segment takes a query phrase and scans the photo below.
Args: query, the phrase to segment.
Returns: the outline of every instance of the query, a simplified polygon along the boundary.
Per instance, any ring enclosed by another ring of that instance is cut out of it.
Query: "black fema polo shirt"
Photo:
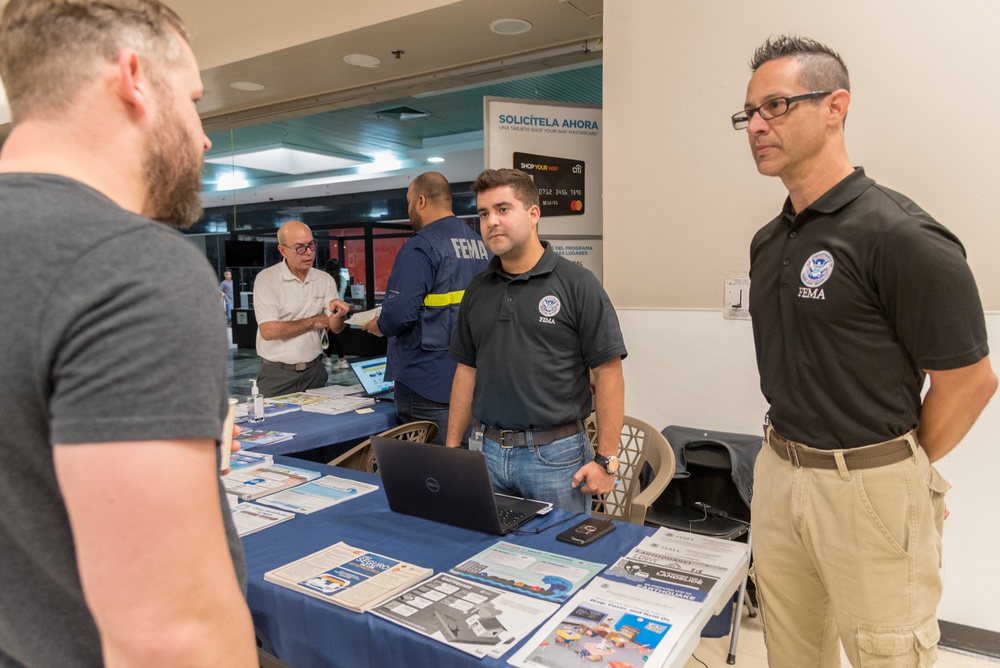
[[[473,279],[467,287],[460,307],[459,320],[448,354],[458,362],[477,369],[472,408],[473,415],[492,427],[520,430],[563,425],[588,416],[592,410],[588,370],[627,354],[615,310],[597,278],[587,269],[555,254],[546,242],[544,254],[533,269],[514,277],[502,271],[500,258],[494,257],[487,271]]]
[[[892,439],[918,426],[924,370],[946,370],[974,364],[988,354],[984,312],[960,240],[906,197],[880,186],[858,168],[797,216],[787,200],[783,212],[757,233],[751,244],[750,306],[762,392],[770,405],[769,417],[778,434],[823,450],[856,447]]]

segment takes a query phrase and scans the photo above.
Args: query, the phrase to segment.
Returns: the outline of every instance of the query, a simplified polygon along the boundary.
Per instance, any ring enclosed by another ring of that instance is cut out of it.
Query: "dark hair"
[[[165,85],[164,66],[172,66],[181,61],[183,54],[177,38],[189,42],[187,31],[177,14],[157,0],[11,0],[4,10],[0,26],[0,79],[4,81],[14,124],[31,115],[46,117],[66,110],[84,87],[92,83],[106,64],[113,61],[124,48],[133,48],[142,58],[151,81],[163,91]]]
[[[807,89],[813,91],[842,89],[850,91],[850,82],[847,68],[840,55],[829,47],[809,38],[797,36],[780,35],[770,37],[755,51],[750,63],[751,71],[756,72],[758,68],[769,61],[789,57],[795,59],[801,66],[799,83]]]
[[[450,185],[446,178],[441,174],[437,172],[429,172],[418,175],[411,183],[414,195],[422,195],[430,202],[437,206],[451,208],[452,204],[452,194]]]
[[[334,280],[339,293],[340,290],[342,279],[339,260],[331,258],[326,262],[325,270]]]
[[[510,186],[514,195],[527,209],[533,206],[540,206],[539,194],[537,186],[529,174],[515,169],[487,169],[478,175],[471,187],[475,194],[498,187]]]

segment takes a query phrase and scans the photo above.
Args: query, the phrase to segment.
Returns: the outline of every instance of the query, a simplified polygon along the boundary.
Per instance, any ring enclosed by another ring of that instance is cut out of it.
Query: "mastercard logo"
[[[582,211],[584,206],[582,200],[572,200],[569,206],[572,211]]]

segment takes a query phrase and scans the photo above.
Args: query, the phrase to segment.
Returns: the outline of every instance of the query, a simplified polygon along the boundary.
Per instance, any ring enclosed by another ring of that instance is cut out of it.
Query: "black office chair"
[[[730,540],[742,540],[750,544],[750,502],[752,493],[753,465],[762,443],[761,435],[729,433],[670,425],[662,431],[675,453],[676,470],[673,480],[647,511],[645,524],[652,526],[663,526],[676,531],[684,531]],[[724,636],[728,628],[731,641],[727,663],[734,664],[743,606],[746,602],[749,617],[756,617],[756,609],[747,594],[747,581],[743,580],[738,591],[731,626],[725,610],[707,625],[705,635]],[[721,632],[713,632],[712,627],[723,627]]]

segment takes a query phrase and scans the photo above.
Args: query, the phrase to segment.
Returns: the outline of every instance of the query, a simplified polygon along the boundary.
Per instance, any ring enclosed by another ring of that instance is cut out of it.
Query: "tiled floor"
[[[762,630],[760,624],[760,617],[750,618],[744,614],[742,621],[736,656],[736,668],[767,668],[767,663]],[[692,657],[684,664],[684,668],[728,668],[726,661],[728,655],[730,640],[728,636],[721,638],[707,638],[702,640]],[[935,668],[996,668],[1000,663],[991,659],[964,655],[939,648],[939,658]],[[845,667],[849,666],[846,657],[842,655],[841,664]]]

